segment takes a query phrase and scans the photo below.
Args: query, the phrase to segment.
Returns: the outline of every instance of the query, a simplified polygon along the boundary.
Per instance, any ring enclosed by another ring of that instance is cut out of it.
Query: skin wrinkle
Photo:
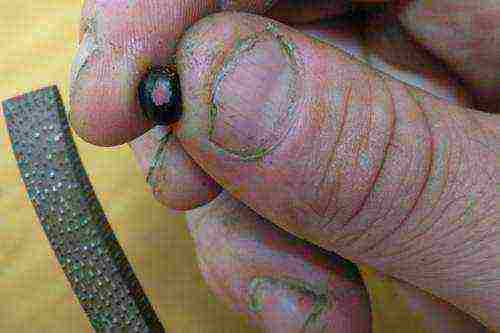
[[[160,139],[157,150],[150,165],[146,179],[146,182],[152,187],[152,191],[156,193],[156,189],[160,182],[156,180],[157,176],[153,178],[154,174],[157,169],[161,169],[163,166],[163,162],[165,158],[164,154],[165,148],[168,143],[170,138],[172,137],[173,131],[170,129],[164,136],[164,137]]]
[[[335,141],[334,146],[328,160],[321,180],[317,188],[316,194],[319,198],[319,192],[321,187],[324,183],[328,173],[328,171],[332,169],[333,162],[335,158],[338,146],[344,130],[346,122],[347,116],[347,111],[351,95],[352,87],[352,83],[350,83],[346,89],[344,105],[342,107],[342,118],[339,131]],[[339,182],[336,182],[336,185],[330,193],[330,197],[323,213],[318,216],[324,217],[329,208],[332,201],[338,202],[332,198],[338,193],[338,186]],[[334,221],[335,215],[338,210],[336,208],[334,215],[330,217],[329,221],[321,227],[322,231],[330,222]],[[336,179],[340,179],[337,176]]]
[[[388,151],[388,147],[389,147],[393,138],[394,131],[396,119],[395,114],[391,113],[393,116],[393,122],[391,131],[389,135],[388,143],[387,143],[383,153],[382,159],[378,168],[374,175],[371,185],[368,186],[368,189],[366,194],[362,201],[360,206],[352,215],[348,220],[341,225],[341,230],[354,219],[357,215],[361,213],[368,199],[372,194],[374,190],[376,184],[382,172],[386,159],[386,155]],[[373,99],[372,85],[368,84],[370,95]],[[370,115],[374,114],[373,113],[373,103],[370,103],[371,109]],[[383,78],[381,79],[385,88],[387,87]],[[392,100],[391,96],[388,97]],[[369,118],[369,122],[372,120]]]
[[[412,97],[413,95],[409,92],[409,88],[405,85],[403,85],[406,89],[408,95],[414,100],[418,107],[421,112],[423,121],[425,125],[428,136],[430,142],[428,150],[429,158],[428,166],[424,180],[419,192],[412,206],[406,215],[395,229],[394,229],[372,245],[367,248],[363,249],[363,253],[367,253],[374,250],[378,247],[394,233],[402,227],[405,222],[409,219],[419,203],[422,196],[428,185],[430,176],[434,165],[434,140],[432,131],[432,127],[430,123],[429,119],[424,110],[416,99]]]
[[[438,220],[439,219],[434,219],[434,221],[429,228],[423,231],[419,234],[414,237],[413,239],[405,242],[400,244],[400,245],[411,244],[412,240],[418,240],[418,236],[419,237],[423,235],[428,231],[430,231],[433,227],[433,226],[437,224]],[[397,254],[402,254],[406,250],[412,248],[410,247],[403,249],[399,246],[398,245],[399,250],[395,253],[389,254],[383,254],[384,257],[385,256],[393,256]],[[425,215],[424,219],[434,213],[435,206]],[[444,187],[443,187],[440,195],[436,202],[440,202],[441,197],[444,192]],[[382,255],[382,254],[378,253],[373,255],[376,255],[374,256]],[[440,215],[441,217],[444,213],[444,209]],[[457,173],[454,180],[456,179],[458,173]],[[419,253],[418,251],[414,253]],[[449,172],[449,168],[448,166],[448,170]],[[416,224],[419,225],[419,223]],[[448,178],[447,176],[446,179]]]
[[[345,127],[347,120],[347,116],[349,104],[352,94],[352,81],[347,86],[343,106],[341,107],[342,111],[342,115],[339,132],[336,138],[335,143],[326,165],[325,171],[323,175],[322,179],[319,185],[324,184],[328,170],[332,169],[333,163],[337,154],[337,150],[344,132]],[[322,216],[324,217],[333,199],[330,199],[326,208]],[[337,185],[331,193],[332,197],[338,193],[338,187]],[[338,179],[341,177],[337,177],[334,179]],[[336,184],[341,185],[337,181]],[[337,206],[337,202],[335,199],[335,203]],[[332,216],[331,219],[332,219],[336,216]],[[338,175],[339,170],[337,170]],[[318,189],[319,192],[319,186]]]
[[[414,252],[405,253],[405,255],[404,259],[408,259],[414,256],[415,255],[419,255],[423,256],[426,250],[433,249],[435,248],[435,245],[429,245],[429,246],[422,248],[415,248],[415,246],[408,247],[407,249],[409,249],[413,248]],[[436,226],[438,222],[442,217],[450,206],[456,202],[454,201],[450,201],[441,212],[439,216],[436,220],[435,224]],[[402,253],[402,251],[398,251],[397,255],[398,254]],[[384,255],[388,255],[389,257],[389,254],[382,254]]]
[[[496,138],[496,139],[500,138],[500,129],[498,125],[498,121],[495,122],[495,119],[497,119],[497,116],[493,114],[489,113],[485,113],[481,114],[481,118],[479,113],[476,113],[472,114],[471,112],[471,116],[475,118],[475,119],[478,123],[480,128],[482,131],[484,137],[488,136],[486,133],[490,134],[491,136]]]
[[[450,165],[448,165],[447,168],[447,170],[450,176],[449,177],[450,179],[454,177],[463,177],[461,176],[456,176],[458,175],[454,172],[453,171],[449,171],[450,169]],[[456,160],[455,157],[455,156],[459,156],[461,154],[457,155],[456,153],[453,153],[452,159],[454,164]],[[454,190],[453,188],[454,191],[458,191],[459,189],[457,184],[457,186]],[[439,209],[436,209],[436,213],[438,210]],[[448,155],[447,158],[450,158]],[[430,258],[431,260],[434,258]],[[434,264],[431,266],[435,266]],[[466,163],[465,163],[466,165],[468,164]],[[455,173],[455,175],[452,174]],[[440,181],[439,184],[441,184]],[[453,148],[455,148],[454,146]],[[458,148],[460,148],[459,146]],[[413,227],[412,225],[411,227]],[[442,193],[441,194],[442,196]]]
[[[441,240],[453,232],[460,229],[461,227],[465,225],[465,223],[461,223],[458,228],[453,229],[442,235],[436,240]],[[463,212],[462,212],[460,217],[457,218],[457,220],[461,218],[472,208],[470,203],[469,205],[465,207]],[[474,188],[477,183],[475,182],[470,185],[468,189],[463,190],[463,192],[467,192],[472,188]],[[480,196],[479,199],[477,198],[473,198],[473,199],[476,203],[480,199],[483,199],[484,196]],[[484,191],[487,191],[483,189],[483,191],[479,192],[478,195],[486,192]],[[462,198],[467,197],[467,195],[463,195]],[[478,224],[479,223],[474,224],[477,226]]]
[[[312,114],[321,117],[319,122],[320,126],[318,130],[319,135],[311,140],[312,145],[317,145],[318,147],[321,143],[321,138],[323,134],[325,128],[328,123],[327,117],[329,116],[328,109],[328,105],[321,104],[321,102],[317,102],[317,104],[314,104],[316,109]],[[328,201],[325,209],[320,207],[321,208],[314,207],[312,203],[305,202],[306,205],[318,218],[323,215],[328,208],[330,201]],[[318,194],[319,190],[319,185],[314,186],[316,189],[315,198],[319,198],[321,196]],[[326,177],[326,173],[323,173],[323,177],[320,181],[320,184]],[[316,157],[312,157],[311,160],[320,162]],[[329,107],[332,108],[335,106],[330,105]],[[320,208],[323,212],[318,212]],[[320,200],[315,200],[318,202]]]
[[[437,223],[437,219],[430,219],[430,218],[434,211],[437,205],[431,205],[432,209],[428,211],[426,215],[422,219],[422,221],[427,220],[431,220],[430,225],[425,229],[411,238],[399,244],[399,250],[393,253],[388,254],[384,254],[378,253],[374,255],[381,256],[386,256],[391,257],[395,256],[399,254],[407,253],[406,251],[412,249],[413,245],[411,245],[414,241],[419,240],[419,238],[431,230]],[[439,194],[438,198],[434,199],[435,203],[441,202],[441,198],[445,192],[444,190],[447,184],[449,173],[450,168],[449,167],[449,163],[446,163],[447,167],[446,168],[447,172],[445,177],[444,175],[444,183]],[[402,247],[406,245],[410,245],[409,247]]]
[[[380,172],[376,171],[374,179],[375,178],[369,186],[366,194],[362,200],[360,205],[346,221],[342,223],[342,228],[349,224],[355,216],[357,216],[363,209],[365,205],[373,190],[374,184]],[[371,124],[373,112],[373,93],[371,83],[369,78],[367,83],[369,94],[371,100],[370,107],[370,111],[368,114],[368,121],[367,132],[369,132],[369,128],[371,128]],[[359,169],[359,161],[358,163],[362,143],[359,143],[357,149],[355,161],[354,169]],[[359,141],[363,141],[363,135],[360,135],[361,137]],[[381,164],[383,166],[383,158]]]
[[[373,183],[372,192],[374,191],[377,185],[377,182],[381,174],[388,155],[389,146],[393,145],[395,135],[395,131],[397,122],[397,118],[394,101],[394,97],[387,84],[384,76],[381,76],[381,79],[389,98],[391,102],[392,107],[390,108],[392,117],[392,123],[390,127],[391,128],[388,141],[384,149],[382,161],[379,167],[376,178]],[[357,237],[350,240],[354,243],[361,238],[364,233],[368,230],[378,221],[385,218],[391,211],[393,207],[387,209],[385,215],[382,216],[382,218],[379,218],[372,222],[364,231],[360,231]],[[335,242],[345,239],[347,237],[339,237]],[[402,184],[399,185],[402,186]]]
[[[491,273],[491,269],[497,267],[496,263],[492,263],[487,260],[494,257],[497,255],[490,255],[486,256],[482,256],[480,261],[476,261],[476,266],[485,270],[483,271],[478,270],[476,271],[471,271],[469,267],[460,267],[468,264],[467,261],[462,260],[462,261],[455,261],[452,267],[442,267],[436,268],[442,271],[454,271],[453,275],[457,276],[473,278],[474,277],[479,276],[485,273]],[[469,276],[465,275],[461,276],[460,273],[466,273],[473,274]],[[489,262],[489,266],[482,267],[481,268],[481,264],[488,264]],[[457,269],[457,271],[453,270]]]
[[[490,244],[481,244],[490,237],[494,240],[496,240],[492,237],[493,233],[491,229],[495,228],[494,222],[490,228],[488,232],[484,236],[479,238],[478,240],[474,240],[474,235],[464,240],[463,244],[466,246],[470,253],[465,252],[459,253],[463,250],[455,247],[455,251],[445,252],[446,256],[452,256],[460,254],[462,258],[469,258],[480,253],[487,248]],[[475,247],[480,247],[478,246],[483,245],[478,249]],[[491,215],[486,216],[491,218]]]
[[[493,233],[488,233],[483,237],[481,237],[479,241],[476,243],[475,241],[474,244],[469,248],[475,251],[472,251],[471,250],[471,254],[466,255],[468,256],[461,255],[461,258],[469,258],[475,255],[482,255],[482,251],[477,251],[476,252],[474,247],[480,245],[478,244],[484,241],[489,239],[486,238],[491,237],[494,241],[495,239]],[[416,269],[414,266],[409,264],[408,268],[408,272],[411,269]],[[423,252],[429,249],[433,249],[433,248],[429,246],[420,251]],[[483,250],[488,250],[489,246],[484,246],[480,249]],[[462,249],[458,250],[462,252]],[[492,226],[494,229],[494,224]],[[418,275],[418,271],[416,274]]]
[[[397,200],[391,201],[391,203],[386,215],[385,214],[384,218],[378,218],[370,224],[365,230],[361,231],[359,237],[356,238],[355,241],[359,241],[364,237],[365,239],[370,236],[368,231],[373,228],[376,224],[380,224],[377,222],[384,220],[387,215],[388,214],[396,210],[395,205],[400,204]],[[400,197],[408,197],[409,193],[412,189],[409,187],[405,187],[406,183],[402,180],[398,186],[398,190],[403,189],[405,190],[403,194],[395,190],[395,196]],[[411,166],[411,163],[407,163],[404,175],[407,175]],[[354,240],[350,242],[351,247],[354,243]],[[361,253],[365,253],[364,250],[360,250]],[[367,252],[366,255],[370,255]]]
[[[466,112],[465,115],[467,119],[476,124],[477,128],[477,129],[481,134],[481,136],[487,140],[488,137],[485,132],[483,124],[479,121],[477,112]],[[469,134],[468,131],[464,131],[465,135],[469,140],[469,141],[474,142],[479,144],[484,148],[493,152],[495,152],[494,148],[495,144],[492,142],[484,142],[473,139]]]
[[[465,226],[467,224],[465,223],[460,223],[456,228],[448,230],[447,232],[435,240],[440,241],[441,241],[445,238],[454,233]],[[455,224],[456,222],[464,219],[465,215],[469,213],[472,209],[474,205],[474,203],[472,203],[465,207],[463,212],[451,223],[449,224]],[[476,227],[479,223],[475,223]],[[470,231],[471,231],[475,229],[471,229]]]
[[[386,211],[385,215],[381,216],[370,223],[367,228],[358,232],[358,236],[354,238],[348,239],[349,246],[351,246],[363,238],[370,236],[368,231],[371,229],[380,221],[386,220],[387,215],[395,210],[394,206],[397,202],[396,200],[392,200],[390,206]],[[403,188],[405,184],[402,180],[398,186],[398,190],[394,192],[394,196],[403,197],[407,197],[409,192],[411,189],[407,187],[403,195],[399,192],[401,188]],[[407,174],[410,167],[411,163],[407,163],[405,174]],[[347,237],[340,237],[339,240],[347,239]],[[384,162],[388,155],[388,153],[386,153],[384,157]],[[391,145],[387,144],[387,151]],[[370,256],[370,254],[366,252],[366,256]],[[394,128],[396,126],[394,123]],[[394,147],[396,146],[390,144]],[[393,150],[396,151],[398,150]],[[364,251],[359,251],[362,252]]]
[[[391,131],[389,135],[389,138],[383,153],[383,158],[378,171],[377,176],[372,185],[371,190],[373,192],[377,186],[378,180],[383,170],[388,155],[389,147],[395,147],[394,142],[395,135],[397,122],[397,115],[395,106],[394,101],[394,97],[385,80],[385,76],[381,76],[382,82],[388,95],[391,102],[392,108],[391,107],[392,120]],[[389,207],[386,211],[385,215],[381,218],[377,219],[368,225],[368,227],[364,230],[359,232],[357,237],[348,240],[351,245],[352,245],[364,236],[368,230],[372,228],[375,224],[375,222],[379,221],[384,218],[392,211],[392,207]],[[334,243],[338,243],[341,240],[347,239],[350,235],[345,235],[347,236],[342,236],[336,239]],[[403,184],[402,183],[398,185],[401,188]]]
[[[426,261],[425,264],[427,269],[432,270],[432,265],[439,263],[443,264],[441,263],[444,261],[440,258],[437,258],[437,259],[430,262]],[[471,248],[474,249],[474,252],[465,256],[459,255],[463,259],[467,258],[470,260],[471,257],[477,256],[482,254],[481,251],[477,251],[477,249],[473,247]],[[446,265],[442,265],[433,269],[438,269],[443,270],[447,268],[447,266]],[[455,266],[459,265],[459,263],[455,262],[452,263],[447,265],[451,265],[456,268]],[[485,250],[485,246],[480,249]],[[462,251],[461,250],[461,249],[457,251],[458,252]],[[479,273],[477,272],[475,271],[475,273]],[[477,246],[476,244],[473,245]],[[483,258],[482,255],[481,258]]]
[[[484,246],[484,245],[478,249],[476,247],[479,245],[473,244],[473,246],[471,246],[472,251],[466,255],[462,256],[461,254],[461,258],[464,259],[470,260],[475,256],[479,256],[480,258],[484,258],[482,256],[483,251],[487,250],[489,247],[488,245]],[[447,253],[447,255],[454,255],[458,253],[456,253],[450,252],[452,253]],[[436,263],[443,260],[440,259],[437,259],[436,262]],[[482,239],[484,240],[486,237]],[[456,251],[454,252],[458,252],[460,251]],[[490,257],[487,258],[491,258],[491,255]]]
[[[329,108],[334,110],[334,114],[336,114],[337,110],[335,105],[331,104],[328,105],[328,102],[320,101],[318,97],[318,100],[314,105],[314,111],[310,114],[319,117],[319,122],[318,120],[319,127],[318,131],[319,135],[311,140],[311,145],[321,147],[321,140],[325,132],[328,132],[329,128],[328,127],[331,115],[328,111]],[[330,201],[326,199],[326,208],[319,207],[318,209],[312,205],[314,204],[307,203],[309,208],[318,216],[324,214],[329,205]],[[309,160],[314,161],[307,164],[309,165],[314,165],[314,163],[322,163],[319,157],[314,156]],[[315,198],[319,205],[319,185],[315,185],[316,190],[314,194]],[[318,184],[321,184],[327,176],[325,172],[323,175]],[[331,120],[336,123],[336,120]],[[317,210],[322,210],[321,213]]]
[[[463,254],[465,250],[463,247],[465,246],[465,242],[461,242],[461,244],[456,246],[458,248],[457,252],[462,252],[461,258],[465,257]],[[485,235],[480,238],[479,237],[478,243],[473,244],[476,246],[477,246],[481,240],[483,240],[487,238],[487,237],[491,234],[487,233]],[[479,221],[475,224],[477,225],[480,225],[482,220],[478,220]],[[495,212],[495,210],[492,215],[494,216]],[[462,245],[462,247],[459,246]],[[469,257],[471,256],[470,254]],[[454,222],[456,222],[455,220]]]

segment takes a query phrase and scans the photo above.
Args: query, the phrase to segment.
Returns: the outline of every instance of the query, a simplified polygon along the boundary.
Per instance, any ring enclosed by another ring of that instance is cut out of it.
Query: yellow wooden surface
[[[154,201],[130,150],[127,146],[116,148],[96,148],[75,137],[85,166],[110,222],[155,309],[170,332],[195,333],[254,332],[240,316],[231,312],[215,298],[206,286],[197,267],[193,243],[189,237],[183,215],[170,212]],[[91,328],[51,250],[24,189],[11,148],[3,117],[0,119],[0,332],[49,332],[92,332]],[[2,0],[0,15],[0,100],[35,89],[54,84],[59,85],[66,107],[68,103],[69,68],[76,51],[77,31],[81,2],[74,0]],[[371,284],[372,274],[364,273],[365,277],[383,308],[374,309],[374,332],[418,332],[405,308],[392,302],[389,290],[379,283]]]

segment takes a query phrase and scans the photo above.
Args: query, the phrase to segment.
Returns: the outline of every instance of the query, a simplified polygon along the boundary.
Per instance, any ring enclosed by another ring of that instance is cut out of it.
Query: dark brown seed
[[[182,111],[181,91],[179,78],[174,64],[165,66],[153,67],[139,84],[138,94],[139,102],[145,117],[158,125],[168,125],[176,122],[181,119]]]

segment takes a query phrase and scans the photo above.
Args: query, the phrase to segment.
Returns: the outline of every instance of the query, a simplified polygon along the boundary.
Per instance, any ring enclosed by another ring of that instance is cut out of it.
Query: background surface
[[[126,146],[115,148],[96,148],[75,137],[80,154],[99,199],[113,228],[153,306],[169,332],[196,333],[259,332],[247,325],[242,317],[230,311],[213,296],[198,271],[193,244],[188,233],[183,214],[170,211],[155,202],[130,149]],[[0,118],[0,332],[93,332],[56,260],[29,201],[13,156],[3,116]],[[70,66],[76,51],[81,2],[66,0],[4,0],[1,5],[0,20],[0,100],[53,84],[58,85],[67,108]],[[373,271],[363,266],[363,275],[373,294],[374,332],[420,332],[418,318],[414,317],[408,307],[394,292],[389,281],[375,280]],[[385,315],[382,321],[381,309]]]

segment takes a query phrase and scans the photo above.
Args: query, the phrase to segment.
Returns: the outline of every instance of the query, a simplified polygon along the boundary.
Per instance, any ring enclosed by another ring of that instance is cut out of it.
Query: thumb
[[[181,41],[176,55],[184,103],[184,117],[176,131],[184,148],[203,169],[227,190],[261,215],[290,232],[358,263],[366,264],[427,290],[451,302],[490,326],[500,327],[500,266],[499,214],[495,199],[496,152],[499,123],[497,116],[460,108],[377,72],[340,51],[275,21],[250,14],[226,12],[204,18],[188,30]]]

